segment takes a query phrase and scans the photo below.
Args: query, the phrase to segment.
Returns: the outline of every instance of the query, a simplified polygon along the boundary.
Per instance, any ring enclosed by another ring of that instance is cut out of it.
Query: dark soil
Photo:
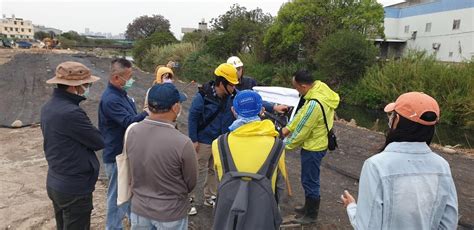
[[[58,64],[64,61],[77,61],[83,63],[91,69],[94,75],[98,76],[102,79],[91,87],[90,98],[82,104],[94,124],[97,124],[97,113],[100,96],[107,84],[108,72],[111,59],[91,56],[63,54],[31,54],[23,53],[17,55],[9,62],[0,66],[0,125],[8,126],[16,119],[22,120],[24,124],[38,123],[41,105],[49,98],[53,87],[46,84],[46,80],[53,77],[55,68]],[[366,129],[348,126],[342,123],[336,123],[335,131],[338,137],[339,149],[328,153],[324,159],[321,171],[321,188],[322,198],[318,224],[311,226],[305,226],[304,229],[351,229],[346,213],[340,202],[340,196],[344,189],[357,196],[359,175],[364,160],[376,153],[384,141],[383,135]],[[457,188],[459,203],[460,229],[474,229],[474,158],[458,154],[452,155],[440,153],[450,164],[455,183]],[[293,207],[300,204],[303,200],[303,193],[300,181],[300,161],[299,152],[288,152],[286,156],[287,166],[293,191],[293,197],[285,196],[281,205],[282,216],[286,219],[291,219],[293,214]],[[154,78],[153,74],[143,72],[135,68],[133,75],[136,81],[129,95],[135,98],[138,109],[142,109],[145,92],[152,82]],[[190,229],[210,229],[212,222],[212,208],[197,203],[198,214],[190,218]],[[178,128],[187,134],[187,112],[196,90],[196,84],[177,83],[178,88],[187,93],[189,99],[183,105],[183,112],[178,121]],[[198,196],[202,194],[202,185],[197,185]]]

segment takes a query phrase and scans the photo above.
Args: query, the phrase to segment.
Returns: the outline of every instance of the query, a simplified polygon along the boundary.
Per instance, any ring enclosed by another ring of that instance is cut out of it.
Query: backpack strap
[[[218,142],[218,146],[223,170],[223,174],[224,174],[230,171],[237,171],[236,167],[231,154],[228,142],[228,139],[229,133],[227,133],[220,136],[219,135]]]
[[[280,157],[282,153],[284,148],[284,144],[282,140],[277,137],[276,137],[272,148],[266,160],[262,166],[257,173],[265,176],[269,179],[271,180],[272,176],[277,164],[278,160]]]
[[[323,105],[318,101],[320,100],[314,99],[310,99],[317,102],[321,107],[322,112],[326,128],[328,133],[330,132],[329,128],[328,127],[327,119],[325,113]]]

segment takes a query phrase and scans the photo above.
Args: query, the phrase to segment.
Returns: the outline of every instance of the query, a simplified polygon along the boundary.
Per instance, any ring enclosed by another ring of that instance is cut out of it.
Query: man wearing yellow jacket
[[[318,215],[320,202],[320,167],[322,159],[325,156],[328,146],[327,130],[324,121],[322,109],[324,109],[329,129],[333,127],[334,110],[336,109],[339,103],[339,95],[333,91],[324,83],[320,81],[314,81],[311,72],[304,70],[300,70],[295,73],[292,80],[293,86],[300,94],[305,101],[303,106],[299,109],[293,120],[282,130],[283,135],[287,137],[286,145],[286,149],[291,150],[301,146],[301,181],[305,195],[305,203],[303,207],[294,209],[299,214],[305,215],[295,221],[299,223],[304,224],[315,223]]]
[[[234,99],[232,108],[231,109],[235,117],[237,118],[229,128],[230,132],[228,139],[229,149],[238,172],[256,173],[264,163],[268,156],[278,135],[274,125],[270,120],[265,120],[261,121],[258,115],[262,112],[262,97],[257,93],[250,90],[243,90],[238,93]],[[284,188],[284,181],[282,176],[286,178],[285,155],[284,150],[278,162],[278,167],[275,171],[272,177],[272,188],[278,199]],[[212,152],[214,159],[214,164],[218,177],[219,182],[223,175],[223,170],[219,152],[217,139],[212,142]]]

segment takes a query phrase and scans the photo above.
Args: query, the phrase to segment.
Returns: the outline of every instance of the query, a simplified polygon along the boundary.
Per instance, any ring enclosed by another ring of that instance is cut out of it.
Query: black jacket
[[[79,103],[85,98],[66,92],[65,90],[56,88],[51,99],[41,108],[41,127],[44,138],[44,149],[45,155],[48,165],[47,186],[59,192],[70,194],[88,194],[94,191],[95,184],[97,180],[99,171],[99,162],[94,152],[104,148],[104,142],[100,132],[97,128],[93,126],[85,111],[79,107]]]

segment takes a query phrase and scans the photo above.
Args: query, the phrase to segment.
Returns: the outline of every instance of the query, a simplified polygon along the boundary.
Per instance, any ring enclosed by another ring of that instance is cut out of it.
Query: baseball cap
[[[170,109],[175,103],[184,101],[188,98],[184,94],[180,93],[173,84],[169,83],[165,83],[163,84],[158,84],[153,86],[150,90],[148,94],[148,105],[153,108],[161,110],[162,109]]]
[[[56,69],[55,76],[52,78],[46,81],[46,83],[51,84],[61,84],[71,86],[77,86],[85,84],[94,82],[100,80],[100,78],[95,76],[91,75],[91,71],[84,65],[78,62],[73,62],[69,61],[65,62],[59,64]]]
[[[395,111],[400,115],[407,119],[420,124],[429,126],[434,125],[439,121],[440,110],[438,104],[435,99],[428,95],[424,93],[420,92],[409,92],[403,94],[399,96],[395,102],[390,103],[385,106],[384,111],[387,112],[391,112]],[[421,118],[425,112],[431,112],[435,113],[437,118],[433,121],[426,121]]]
[[[235,112],[239,115],[243,117],[250,117],[257,116],[260,112],[262,108],[262,100],[261,96],[257,93],[251,90],[244,90],[238,92],[233,101],[233,105]]]

